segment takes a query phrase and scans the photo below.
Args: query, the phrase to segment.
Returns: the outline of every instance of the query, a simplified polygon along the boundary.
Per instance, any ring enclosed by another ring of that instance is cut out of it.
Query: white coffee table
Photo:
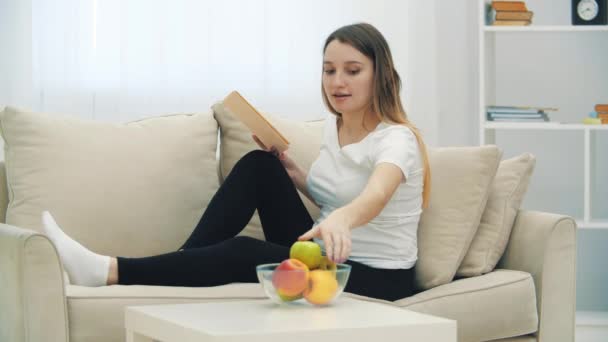
[[[125,311],[127,342],[147,342],[156,340],[165,342],[212,341],[281,342],[368,341],[378,341],[387,342],[396,341],[457,342],[457,330],[456,321],[436,317],[378,303],[362,301],[345,297],[339,299],[333,306],[323,307],[313,307],[304,303],[294,306],[281,306],[265,300],[138,306],[127,307]]]

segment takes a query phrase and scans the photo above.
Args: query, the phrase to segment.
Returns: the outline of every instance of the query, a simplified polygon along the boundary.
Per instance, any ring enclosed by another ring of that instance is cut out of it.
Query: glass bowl
[[[336,264],[336,269],[327,270],[317,269],[309,271],[307,270],[276,270],[279,263],[257,265],[256,270],[258,279],[267,296],[273,301],[279,304],[299,303],[306,302],[314,305],[321,306],[330,305],[335,302],[343,291],[347,283],[351,270],[351,266],[347,264]]]

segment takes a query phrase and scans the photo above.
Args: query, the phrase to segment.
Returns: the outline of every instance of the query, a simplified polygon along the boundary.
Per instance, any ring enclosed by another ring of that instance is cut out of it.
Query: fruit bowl
[[[343,291],[347,283],[351,270],[351,266],[347,264],[332,264],[332,267],[327,269],[316,269],[310,270],[302,263],[298,264],[299,260],[289,259],[282,263],[276,263],[257,265],[256,270],[259,281],[267,296],[273,301],[279,304],[301,303],[306,302],[318,306],[331,305],[340,295]],[[285,268],[283,264],[289,264],[293,266]]]

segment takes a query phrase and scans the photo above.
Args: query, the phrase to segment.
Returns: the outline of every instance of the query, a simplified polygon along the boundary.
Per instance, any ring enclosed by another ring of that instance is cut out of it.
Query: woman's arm
[[[295,168],[292,174],[290,174],[291,178],[295,185],[297,189],[307,197],[315,206],[320,207],[314,200],[307,190],[306,181],[308,172],[300,167],[294,161]]]
[[[390,200],[403,179],[403,173],[399,167],[391,163],[380,163],[374,170],[366,186],[360,195],[347,205],[337,209],[336,211],[347,219],[347,223],[350,229],[365,225],[378,215]]]
[[[314,237],[322,238],[326,248],[327,256],[332,260],[336,262],[342,262],[346,260],[350,254],[351,250],[350,230],[364,225],[370,221],[380,213],[389,201],[405,176],[399,167],[391,163],[380,163],[374,170],[366,186],[360,195],[356,197],[353,201],[346,205],[333,211],[327,218],[301,236],[300,235],[299,240],[308,240]]]

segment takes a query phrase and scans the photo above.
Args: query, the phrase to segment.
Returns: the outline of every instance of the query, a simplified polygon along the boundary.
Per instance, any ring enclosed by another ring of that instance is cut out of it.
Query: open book
[[[256,135],[263,144],[269,148],[273,146],[281,153],[288,149],[289,145],[289,141],[258,111],[243,97],[236,91],[232,91],[223,101],[224,107],[249,128],[252,133]]]

